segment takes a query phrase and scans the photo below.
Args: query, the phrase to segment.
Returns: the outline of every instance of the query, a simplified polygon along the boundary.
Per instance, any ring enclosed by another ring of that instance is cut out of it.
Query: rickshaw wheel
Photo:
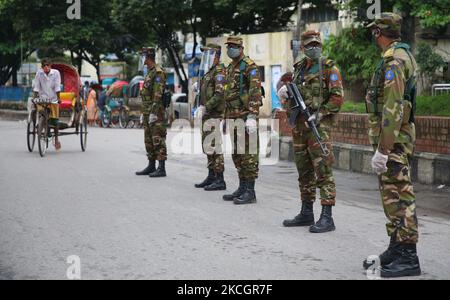
[[[106,111],[105,111],[101,121],[102,123],[103,128],[109,128],[109,127],[111,123],[110,113]]]
[[[29,117],[27,127],[27,144],[29,152],[31,153],[35,150],[34,149],[36,138],[36,111],[31,111]]]
[[[121,128],[126,129],[129,123],[129,118],[128,113],[125,109],[121,109],[120,111],[119,118],[119,124]]]
[[[49,128],[47,123],[47,119],[43,116],[39,116],[38,133],[37,131],[38,139],[38,143],[39,153],[41,157],[45,157],[49,142],[49,138],[48,133]]]
[[[87,127],[87,118],[85,113],[83,113],[80,118],[79,131],[81,147],[82,151],[85,152],[87,148],[87,138],[88,132]]]

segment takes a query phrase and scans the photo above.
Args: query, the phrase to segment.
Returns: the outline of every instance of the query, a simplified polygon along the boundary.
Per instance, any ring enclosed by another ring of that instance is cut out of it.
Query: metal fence
[[[446,94],[450,94],[450,84],[436,84],[432,86],[432,95],[434,96],[446,93]]]
[[[28,98],[31,91],[31,88],[16,87],[6,87],[2,86],[4,87],[0,87],[0,101],[11,102],[16,102],[27,101]]]

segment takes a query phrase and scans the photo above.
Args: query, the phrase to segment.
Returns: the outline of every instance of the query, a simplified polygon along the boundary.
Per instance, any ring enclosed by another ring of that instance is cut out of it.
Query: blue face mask
[[[238,58],[240,56],[241,52],[240,48],[228,48],[227,53],[228,56],[232,59]]]

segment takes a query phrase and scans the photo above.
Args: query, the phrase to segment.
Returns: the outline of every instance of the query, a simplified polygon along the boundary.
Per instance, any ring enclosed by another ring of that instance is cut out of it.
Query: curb
[[[12,110],[0,109],[0,119],[4,120],[13,121],[20,121],[27,120],[28,116],[28,112],[26,111],[20,111]]]

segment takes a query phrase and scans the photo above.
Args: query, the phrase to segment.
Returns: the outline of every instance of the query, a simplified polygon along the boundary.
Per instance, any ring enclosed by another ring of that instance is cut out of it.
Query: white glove
[[[154,114],[150,114],[149,119],[149,124],[153,124],[154,123],[158,120],[158,117]]]
[[[198,87],[198,82],[196,82],[192,84],[192,87],[193,91],[197,91]]]
[[[250,134],[255,134],[257,131],[258,127],[256,119],[256,117],[252,116],[250,118],[250,115],[247,119],[246,124],[247,133]]]
[[[322,119],[323,119],[323,114],[321,113],[316,114],[318,115],[314,114],[310,117],[308,121],[310,122],[314,122],[315,124],[319,124]]]
[[[385,155],[381,153],[377,150],[372,160],[372,167],[376,174],[380,175],[388,171],[387,164],[389,158],[388,155]]]
[[[289,98],[288,90],[286,86],[286,85],[284,85],[278,90],[277,94],[279,98],[279,99],[284,100],[290,99]]]
[[[142,113],[140,116],[140,124],[143,124],[144,122],[144,117]]]

